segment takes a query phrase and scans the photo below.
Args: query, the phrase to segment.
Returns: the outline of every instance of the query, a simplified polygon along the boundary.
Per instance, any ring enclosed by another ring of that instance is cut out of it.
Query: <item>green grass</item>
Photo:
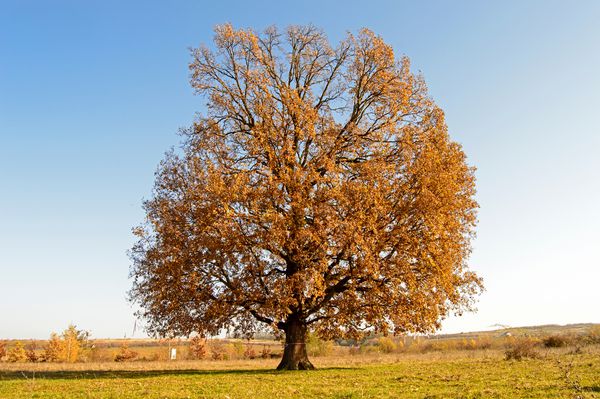
[[[466,353],[418,355],[387,355],[313,359],[319,369],[314,371],[286,372],[272,371],[277,360],[174,362],[141,362],[124,364],[102,363],[66,365],[46,364],[4,364],[0,366],[0,398],[281,398],[476,398],[573,398],[577,395],[586,398],[600,398],[600,356],[597,350],[589,350],[582,354],[574,355],[565,351],[548,352],[540,359],[520,361],[504,361],[500,352],[479,351]],[[566,363],[573,362],[569,381],[556,363],[557,358]]]

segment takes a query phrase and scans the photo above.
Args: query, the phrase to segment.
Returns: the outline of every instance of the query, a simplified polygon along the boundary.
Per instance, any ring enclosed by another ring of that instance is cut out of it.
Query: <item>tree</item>
[[[321,31],[311,26],[292,26],[283,33],[272,27],[260,34],[226,25],[216,27],[213,50],[203,46],[192,50],[191,86],[208,101],[206,110],[190,128],[182,130],[182,151],[169,151],[158,169],[152,198],[144,203],[146,222],[133,231],[140,239],[131,251],[133,285],[129,297],[141,306],[138,315],[146,319],[151,334],[216,334],[226,327],[249,337],[263,326],[285,334],[285,348],[279,369],[313,369],[306,352],[307,332],[312,331],[324,338],[357,336],[366,331],[402,333],[408,331],[424,332],[434,330],[448,312],[469,310],[482,282],[466,265],[476,221],[474,169],[468,165],[460,145],[450,140],[443,113],[428,96],[423,78],[410,72],[408,57],[397,60],[391,47],[366,28],[332,48]]]
[[[37,350],[37,345],[35,341],[32,341],[25,347],[26,351],[26,357],[28,362],[34,363],[41,359],[38,355]]]
[[[203,359],[206,354],[206,338],[196,335],[190,339],[189,344],[189,353],[191,358],[196,359]]]
[[[77,361],[82,348],[88,340],[89,334],[87,331],[77,330],[76,325],[70,324],[64,332],[63,330],[62,337],[64,349],[64,359],[66,362],[73,363]]]
[[[78,330],[76,326],[71,324],[60,334],[52,333],[44,352],[44,359],[49,362],[66,362],[73,363],[77,361],[82,350],[87,347],[90,335],[88,331],[82,330]]]
[[[44,357],[45,361],[50,362],[55,362],[62,361],[66,358],[65,349],[65,344],[56,333],[52,333],[45,349],[44,353]]]
[[[19,341],[17,341],[14,346],[8,353],[8,358],[7,358],[9,362],[25,362],[27,359],[27,357],[25,349],[23,343]]]

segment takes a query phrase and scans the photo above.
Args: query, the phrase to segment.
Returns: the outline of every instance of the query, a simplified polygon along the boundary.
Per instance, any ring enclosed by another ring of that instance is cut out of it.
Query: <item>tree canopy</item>
[[[395,58],[393,49],[370,30],[364,29],[332,47],[322,31],[312,26],[292,26],[283,32],[271,27],[262,33],[225,26],[216,27],[213,47],[202,46],[192,50],[191,85],[208,103],[192,127],[183,130],[182,150],[169,152],[158,168],[153,196],[143,204],[148,219],[134,231],[140,237],[132,252],[132,300],[140,304],[140,315],[148,321],[148,331],[158,334],[216,334],[225,327],[250,336],[261,326],[287,334],[282,368],[311,368],[304,346],[308,329],[325,338],[357,336],[366,331],[389,333],[433,331],[449,312],[468,310],[482,286],[479,278],[466,266],[476,223],[474,168],[468,165],[462,147],[450,139],[442,110],[430,99],[423,77],[411,73],[408,57]]]

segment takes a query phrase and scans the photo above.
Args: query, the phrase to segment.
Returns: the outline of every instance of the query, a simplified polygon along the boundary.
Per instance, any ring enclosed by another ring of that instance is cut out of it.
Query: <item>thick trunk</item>
[[[286,336],[285,345],[282,359],[276,370],[310,370],[315,368],[309,360],[306,349],[307,329],[306,323],[295,315],[291,315],[286,322],[284,329]]]

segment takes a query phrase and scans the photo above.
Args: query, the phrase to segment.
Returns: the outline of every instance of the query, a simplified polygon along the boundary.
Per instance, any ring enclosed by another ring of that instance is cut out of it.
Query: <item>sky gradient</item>
[[[44,338],[72,323],[98,337],[130,337],[134,322],[132,307],[127,302],[129,260],[126,253],[135,240],[130,229],[144,220],[140,202],[150,196],[156,168],[165,151],[179,143],[178,128],[188,126],[206,101],[194,95],[188,81],[189,47],[211,42],[213,26],[226,22],[259,30],[271,25],[312,24],[322,28],[333,43],[365,26],[412,60],[413,70],[423,73],[432,97],[445,110],[451,137],[463,145],[470,164],[477,166],[477,198],[480,204],[478,233],[469,265],[484,278],[486,290],[479,299],[479,312],[444,321],[443,332],[479,330],[498,323],[514,326],[555,323],[600,322],[600,121],[600,1],[409,2],[357,1],[250,2],[150,1],[0,1],[0,338]]]

